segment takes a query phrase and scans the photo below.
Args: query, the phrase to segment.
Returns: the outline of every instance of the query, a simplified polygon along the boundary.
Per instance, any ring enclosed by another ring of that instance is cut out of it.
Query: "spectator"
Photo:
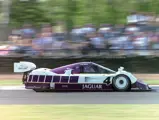
[[[24,24],[22,29],[21,30],[21,34],[23,37],[23,38],[27,37],[25,38],[31,38],[35,37],[36,32],[35,31],[34,29],[33,29],[31,24]]]
[[[135,22],[135,24],[139,22],[139,16],[136,12],[132,12],[128,17],[127,15],[127,22],[128,24],[132,24],[133,23],[134,24]]]
[[[40,45],[44,46],[42,48],[46,50],[48,49],[52,49],[53,43],[54,45],[54,40],[52,36],[52,33],[46,32],[44,30],[41,34],[41,42],[42,44]]]
[[[159,32],[154,33],[150,38],[152,40],[150,41],[151,43],[152,49],[159,49]]]
[[[15,36],[17,37],[13,36],[15,37],[11,37],[13,41],[14,38],[14,42],[15,40],[17,41],[15,42],[14,43],[12,47],[11,45],[10,50],[12,50],[16,52],[16,53],[25,54],[31,55],[36,54],[32,47],[32,41],[35,36],[34,37],[35,32],[32,28],[30,24],[25,24],[21,30],[19,31],[20,30],[16,30],[12,31],[13,34],[13,32],[19,35]]]
[[[96,31],[95,27],[91,24],[87,24],[89,25],[85,25],[82,29],[83,33],[87,34],[96,32]]]
[[[37,38],[33,39],[32,44],[33,49],[34,49],[39,52],[39,55],[42,55],[44,53],[43,49],[44,49],[42,37],[42,34],[41,33],[37,33],[36,36],[36,37]]]
[[[134,42],[134,46],[135,45],[137,49],[147,49],[149,44],[148,39],[148,37],[146,33],[142,32],[141,32]]]
[[[100,53],[100,50],[105,48],[104,39],[104,37],[99,33],[94,33],[93,37],[89,40],[91,40],[91,42],[93,49],[95,49],[97,53]]]
[[[135,32],[139,32],[140,28],[139,30],[139,26],[138,28],[137,25],[131,24],[132,25],[128,25],[125,30],[127,32],[129,32],[133,34]]]
[[[58,22],[56,26],[53,27],[54,33],[55,36],[58,41],[63,41],[65,39],[66,35],[66,31],[65,24],[62,22]]]
[[[73,42],[82,42],[83,40],[83,38],[82,37],[85,32],[86,31],[82,30],[84,29],[79,26],[78,26],[74,28],[73,27],[71,34],[72,34],[72,38]]]
[[[98,31],[100,33],[104,34],[111,30],[111,27],[105,24],[101,24],[103,25],[100,25],[100,27]]]
[[[93,36],[93,34],[91,32],[90,34],[86,34],[85,38],[85,42],[83,42],[83,46],[81,48],[81,53],[84,55],[88,55],[89,51],[90,53],[93,48],[92,44],[91,43],[91,39]]]
[[[68,42],[63,40],[65,39],[64,35],[66,31],[63,30],[61,23],[59,23],[54,27],[53,28],[51,24],[46,24],[42,25],[40,33],[38,33],[36,37],[36,32],[30,24],[25,24],[21,30],[17,29],[13,29],[11,34],[8,37],[12,44],[11,46],[7,47],[7,49],[16,50],[16,52],[25,54],[37,54],[44,53],[44,50],[57,49],[65,49],[69,50],[69,54],[75,49],[82,48],[82,50],[83,54],[87,54],[92,50],[90,49],[95,49],[97,53],[100,53],[101,48],[102,49],[116,49],[116,52],[120,52],[125,49],[129,49],[129,51],[126,51],[127,55],[131,53],[130,50],[139,49],[146,49],[150,48],[157,49],[159,48],[159,34],[152,31],[153,27],[145,26],[137,26],[137,24],[130,24],[125,27],[123,26],[119,26],[115,27],[111,25],[106,24],[102,24],[97,32],[95,27],[91,24],[86,25],[82,27],[81,26],[77,26],[72,29],[71,33],[73,42]],[[152,32],[141,32],[147,29]],[[1,49],[4,49],[3,45]],[[140,18],[143,19],[145,18]],[[37,52],[40,51],[42,52]]]

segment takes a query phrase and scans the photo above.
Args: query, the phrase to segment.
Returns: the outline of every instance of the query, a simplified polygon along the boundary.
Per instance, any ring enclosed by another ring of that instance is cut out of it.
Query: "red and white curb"
[[[24,88],[26,87],[24,86],[0,86],[0,90],[29,90]],[[159,85],[148,85],[151,87],[159,87]]]

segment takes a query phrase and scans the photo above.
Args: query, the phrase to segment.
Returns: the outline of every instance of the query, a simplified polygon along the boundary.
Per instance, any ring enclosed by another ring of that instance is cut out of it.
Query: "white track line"
[[[148,85],[151,87],[159,87],[159,85]]]
[[[28,90],[24,88],[26,87],[22,86],[0,86],[0,90],[24,90]]]
[[[26,87],[24,86],[0,86],[0,90],[28,90],[24,88]],[[159,87],[159,85],[148,85],[151,87]]]

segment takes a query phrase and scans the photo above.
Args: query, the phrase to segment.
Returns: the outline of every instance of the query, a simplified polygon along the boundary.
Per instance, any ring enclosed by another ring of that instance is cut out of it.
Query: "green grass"
[[[4,86],[17,85],[22,85],[22,81],[20,80],[0,80],[0,86]]]
[[[159,85],[159,80],[145,80],[144,82],[151,85]]]
[[[0,106],[0,112],[1,110],[0,118],[3,120],[159,120],[159,105],[111,105],[98,105],[92,104],[94,105],[4,105]]]
[[[20,80],[0,80],[0,86],[4,86],[17,85],[22,85],[22,81]],[[144,82],[149,84],[152,85],[159,85],[159,80],[145,80]]]

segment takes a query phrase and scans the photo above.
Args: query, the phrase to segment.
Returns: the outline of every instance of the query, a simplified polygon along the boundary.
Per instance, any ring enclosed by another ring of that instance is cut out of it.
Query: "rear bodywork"
[[[110,69],[97,64],[92,62],[84,62],[76,63],[60,67],[53,69],[44,68],[34,69],[36,68],[35,64],[27,62],[22,62],[21,64],[17,62],[14,66],[14,71],[17,72],[23,72],[23,82],[25,86],[26,89],[31,89],[52,90],[61,90],[65,91],[69,90],[74,91],[98,91],[113,90],[112,81],[116,76],[121,74],[125,75],[130,79],[131,83],[131,89],[147,90],[151,90],[149,86],[145,83],[143,81],[139,80],[129,72],[122,70],[125,68],[120,67],[117,72]]]

